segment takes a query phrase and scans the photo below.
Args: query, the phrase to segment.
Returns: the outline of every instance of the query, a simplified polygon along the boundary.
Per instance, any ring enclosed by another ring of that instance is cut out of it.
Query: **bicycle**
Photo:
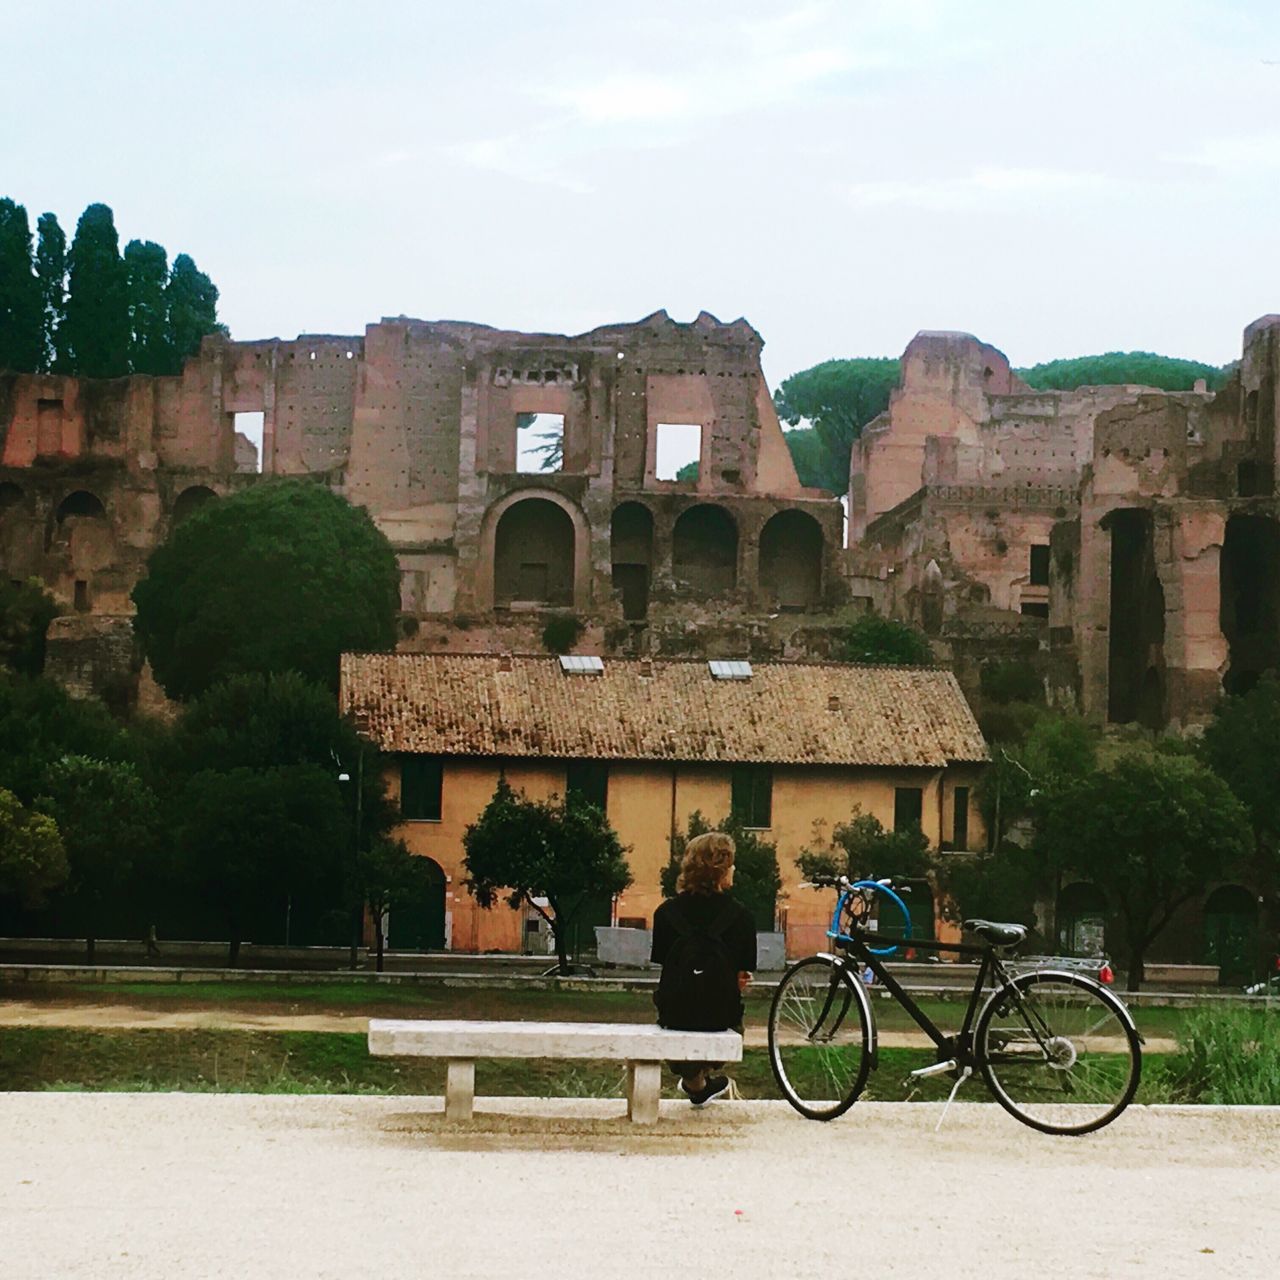
[[[1102,984],[1063,964],[1018,970],[1012,953],[1028,937],[1026,926],[975,919],[964,922],[963,929],[981,939],[979,944],[908,937],[894,941],[914,949],[977,957],[979,966],[961,1028],[950,1035],[939,1028],[884,966],[886,940],[870,920],[878,897],[889,895],[908,914],[891,880],[853,882],[843,877],[814,877],[813,885],[840,890],[828,933],[835,950],[804,958],[787,969],[774,994],[768,1024],[769,1055],[774,1076],[786,1100],[806,1118],[831,1121],[855,1104],[878,1060],[875,1018],[861,974],[868,970],[920,1028],[936,1050],[936,1061],[909,1074],[918,1079],[947,1074],[955,1080],[947,1107],[962,1084],[977,1071],[1001,1106],[1019,1121],[1047,1134],[1077,1135],[1093,1132],[1111,1122],[1133,1101],[1140,1079],[1142,1039],[1127,1006]]]

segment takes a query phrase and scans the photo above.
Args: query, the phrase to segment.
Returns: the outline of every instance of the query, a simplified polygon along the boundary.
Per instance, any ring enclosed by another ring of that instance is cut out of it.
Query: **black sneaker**
[[[680,1087],[695,1108],[699,1108],[728,1092],[730,1082],[727,1076],[713,1076],[708,1078],[704,1086],[697,1090],[690,1090],[686,1088],[683,1081],[680,1082]]]

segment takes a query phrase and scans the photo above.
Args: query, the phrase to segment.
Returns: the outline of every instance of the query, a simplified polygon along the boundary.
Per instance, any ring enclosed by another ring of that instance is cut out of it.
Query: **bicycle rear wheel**
[[[793,965],[780,981],[771,1005],[768,1032],[771,1067],[784,1097],[806,1118],[831,1120],[849,1110],[863,1089],[871,1066],[872,1026],[868,997],[845,967],[829,957],[812,956]]]
[[[981,1071],[997,1102],[1022,1122],[1045,1133],[1079,1135],[1104,1127],[1123,1111],[1137,1092],[1141,1066],[1140,1040],[1127,1009],[1117,997],[1089,979],[1064,971],[1024,973],[994,993],[980,1014],[975,1031],[975,1053]]]

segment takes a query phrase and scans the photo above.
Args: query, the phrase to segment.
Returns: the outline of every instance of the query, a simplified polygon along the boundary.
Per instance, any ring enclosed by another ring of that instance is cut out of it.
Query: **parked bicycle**
[[[868,972],[903,1008],[933,1045],[935,1061],[909,1073],[919,1079],[941,1075],[954,1079],[948,1106],[962,1084],[977,1071],[1004,1109],[1025,1124],[1046,1133],[1077,1135],[1097,1130],[1114,1120],[1134,1098],[1140,1078],[1142,1039],[1125,1004],[1100,982],[1050,957],[1043,968],[1014,960],[1013,952],[1027,939],[1026,926],[973,919],[962,926],[981,942],[957,943],[910,937],[909,911],[891,880],[853,882],[842,877],[814,877],[814,885],[840,891],[828,933],[834,951],[802,959],[786,971],[773,997],[768,1028],[770,1059],[777,1083],[790,1104],[809,1119],[831,1120],[845,1113],[857,1100],[878,1060],[875,1017],[862,975]],[[943,1032],[883,965],[887,955],[908,938],[911,949],[977,957],[978,969],[960,1030]],[[905,921],[902,937],[886,937],[884,917]]]

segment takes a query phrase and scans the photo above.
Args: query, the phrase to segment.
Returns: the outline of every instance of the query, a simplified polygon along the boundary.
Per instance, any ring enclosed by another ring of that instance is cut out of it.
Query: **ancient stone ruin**
[[[761,338],[743,319],[727,325],[704,313],[685,325],[660,312],[636,324],[607,326],[576,337],[511,333],[469,323],[384,319],[358,337],[319,335],[247,343],[210,336],[179,377],[96,380],[0,373],[0,564],[11,579],[40,578],[68,610],[50,632],[50,670],[81,692],[140,668],[131,640],[129,595],[151,550],[194,508],[272,475],[312,475],[369,510],[395,546],[402,571],[402,642],[406,649],[539,652],[547,620],[571,613],[585,628],[580,645],[604,653],[823,658],[851,611],[874,608],[920,624],[976,695],[983,663],[1009,657],[1030,666],[1052,698],[1100,720],[1187,724],[1203,718],[1222,688],[1242,689],[1280,662],[1280,524],[1275,485],[1280,315],[1249,325],[1240,367],[1223,391],[1168,393],[1132,386],[1035,393],[1021,383],[999,351],[966,334],[921,332],[906,348],[900,389],[854,449],[846,516],[837,496],[800,486],[760,367]],[[667,438],[683,440],[697,460],[696,478],[675,479],[662,465]]]

